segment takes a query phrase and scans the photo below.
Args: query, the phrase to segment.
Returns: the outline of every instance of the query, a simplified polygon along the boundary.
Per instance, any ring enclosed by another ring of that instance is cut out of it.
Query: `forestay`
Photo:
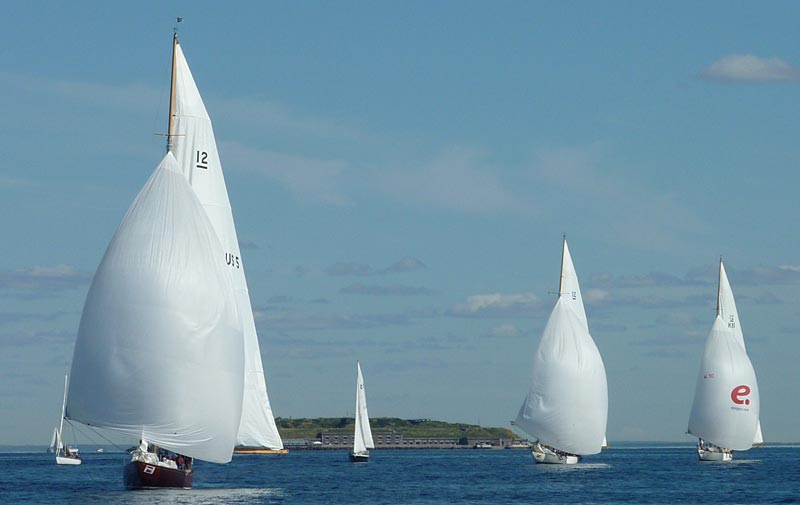
[[[601,356],[589,332],[577,277],[567,245],[565,240],[563,252],[560,294],[542,335],[538,349],[534,357],[532,378],[528,394],[515,421],[516,425],[545,444],[573,454],[586,455],[599,453],[604,443],[608,407],[606,374]]]
[[[759,391],[754,370],[745,349],[733,295],[722,263],[720,263],[720,274],[718,304],[718,313],[707,340],[697,379],[695,394],[688,429],[689,433],[721,447],[736,450],[748,450],[760,437],[759,413],[760,405]]]
[[[84,306],[72,363],[65,417],[85,424],[118,430],[194,458],[221,463],[230,461],[241,413],[243,382],[243,350],[241,322],[234,298],[230,272],[218,261],[223,249],[207,216],[171,154],[167,154],[136,197],[111,241],[96,272]]]
[[[244,334],[245,358],[244,394],[237,446],[283,448],[268,398],[259,342],[252,311],[250,298],[231,207],[211,122],[180,45],[177,45],[175,58],[174,131],[172,138],[172,150],[183,172],[203,206],[223,246],[223,251],[216,260],[231,271],[238,309],[241,317]]]
[[[357,363],[357,387],[356,410],[355,422],[354,445],[354,453],[364,453],[368,449],[375,448],[371,431],[366,401],[366,396],[363,377],[361,372],[360,363]]]

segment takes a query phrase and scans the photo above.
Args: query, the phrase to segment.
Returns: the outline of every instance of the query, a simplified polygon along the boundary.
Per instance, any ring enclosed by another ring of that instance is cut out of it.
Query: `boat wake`
[[[215,505],[221,503],[270,503],[274,500],[282,501],[286,495],[284,488],[201,488],[185,489],[163,488],[161,489],[150,489],[146,492],[127,492],[119,496],[122,503],[137,505],[151,504],[155,502],[170,503],[191,503],[195,505]]]

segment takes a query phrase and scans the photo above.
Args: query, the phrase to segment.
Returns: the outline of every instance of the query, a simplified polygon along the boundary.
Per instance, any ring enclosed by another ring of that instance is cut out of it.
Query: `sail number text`
[[[199,151],[199,149],[196,153],[196,168],[204,169],[208,169],[208,153],[204,151]]]
[[[235,268],[240,268],[240,260],[239,256],[235,255],[232,253],[227,253],[225,254],[226,264],[228,265]]]

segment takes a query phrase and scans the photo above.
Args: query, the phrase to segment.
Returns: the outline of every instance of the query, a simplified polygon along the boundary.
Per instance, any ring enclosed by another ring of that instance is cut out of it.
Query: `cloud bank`
[[[764,58],[748,54],[743,55],[728,55],[715,62],[700,72],[701,77],[712,80],[739,82],[757,82],[788,81],[797,80],[799,75],[798,70],[779,58]]]

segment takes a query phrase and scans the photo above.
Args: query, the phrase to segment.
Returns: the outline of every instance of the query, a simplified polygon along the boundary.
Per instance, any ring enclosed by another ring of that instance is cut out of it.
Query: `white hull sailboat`
[[[63,441],[63,422],[64,424],[68,382],[68,375],[65,375],[64,386],[64,396],[62,404],[61,416],[58,428],[55,429],[53,439],[52,445],[57,465],[80,465],[82,461],[78,453],[78,449],[67,445]]]
[[[241,428],[247,385],[252,385],[243,314],[250,307],[237,247],[229,203],[211,126],[176,35],[173,39],[173,71],[168,133],[168,151],[132,203],[110,243],[97,270],[85,302],[74,353],[66,412],[67,419],[127,434],[141,440],[123,471],[125,486],[130,489],[154,487],[192,487],[193,459],[222,463],[230,462]]]
[[[356,405],[354,439],[354,446],[350,456],[351,462],[365,462],[369,461],[369,454],[368,449],[374,448],[374,444],[372,436],[367,408],[364,381],[359,361],[357,364],[357,372]]]
[[[701,461],[723,461],[725,462],[733,460],[733,451],[717,447],[712,444],[704,443],[702,440],[698,442],[697,450],[698,456]]]
[[[580,462],[581,456],[570,454],[568,454],[540,443],[541,442],[536,442],[531,449],[533,457],[536,463],[553,464],[576,464]]]
[[[513,424],[536,439],[532,449],[533,459],[538,463],[561,464],[577,464],[583,456],[599,453],[604,445],[608,406],[606,376],[602,359],[589,331],[578,280],[567,244],[564,238],[558,299],[544,330],[534,359],[532,378],[527,396]]]
[[[734,451],[742,451],[763,443],[759,418],[760,402],[758,386],[754,370],[747,353],[733,293],[722,261],[720,260],[716,319],[707,338],[697,380],[695,394],[689,421],[688,433],[698,437],[697,453],[700,461],[732,461]]]

